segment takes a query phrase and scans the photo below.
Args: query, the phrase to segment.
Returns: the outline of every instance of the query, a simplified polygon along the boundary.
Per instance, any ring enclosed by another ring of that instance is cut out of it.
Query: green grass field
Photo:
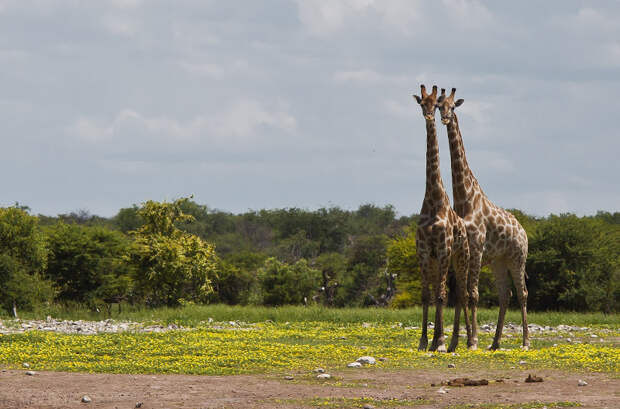
[[[502,343],[505,350],[490,352],[483,347],[491,343],[492,333],[482,332],[480,338],[481,351],[468,351],[465,347],[465,339],[461,339],[457,355],[421,352],[416,349],[421,330],[407,326],[419,326],[420,310],[345,309],[305,308],[301,307],[267,308],[212,306],[128,311],[114,318],[143,322],[177,323],[186,326],[187,330],[158,333],[131,332],[93,335],[70,335],[38,331],[0,335],[0,367],[17,368],[27,361],[32,369],[93,372],[132,373],[238,374],[247,373],[281,373],[310,370],[318,366],[334,369],[344,369],[348,363],[363,355],[385,358],[376,367],[388,369],[444,367],[448,362],[500,369],[520,366],[522,360],[531,368],[550,368],[613,373],[620,372],[620,327],[617,315],[547,313],[531,314],[531,322],[543,325],[567,324],[590,327],[588,331],[531,333],[531,351],[520,350],[520,333],[507,334]],[[86,311],[66,311],[55,318],[92,319],[97,317]],[[497,310],[482,310],[480,322],[494,322]],[[508,320],[519,324],[518,314],[511,311]],[[228,324],[228,321],[241,321],[248,324]],[[205,322],[210,316],[212,323]]]
[[[114,306],[111,318],[121,321],[152,322],[167,324],[173,323],[186,326],[196,326],[209,318],[218,321],[240,321],[250,323],[264,322],[270,320],[277,323],[314,321],[315,322],[346,323],[401,323],[406,326],[420,325],[422,312],[420,307],[400,310],[380,308],[347,308],[339,309],[316,306],[305,307],[301,306],[272,307],[211,305],[193,305],[175,308],[162,308],[152,309],[123,305],[121,314]],[[556,326],[560,324],[588,327],[620,328],[620,314],[555,312],[528,312],[528,322],[540,325]],[[55,318],[73,320],[100,320],[108,318],[105,312],[97,312],[86,308],[53,306],[49,308],[34,312],[22,312],[19,316],[24,319],[44,319],[49,315]],[[478,323],[496,323],[498,308],[478,310]],[[509,310],[505,321],[520,324],[521,320],[519,311]],[[443,318],[447,324],[451,324],[454,312],[452,308],[446,308]],[[6,312],[1,318],[9,319]],[[431,321],[434,315],[431,308]]]

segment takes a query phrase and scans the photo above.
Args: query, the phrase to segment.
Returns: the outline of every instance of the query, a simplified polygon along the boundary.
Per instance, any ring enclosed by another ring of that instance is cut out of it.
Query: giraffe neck
[[[439,153],[438,141],[435,122],[426,120],[427,138],[426,167],[426,181],[425,202],[432,204],[433,209],[434,208],[445,205],[449,206],[449,200],[444,188],[440,172]]]
[[[452,180],[453,190],[454,207],[458,215],[463,217],[472,210],[473,197],[479,192],[484,195],[468,164],[458,122],[457,116],[454,112],[452,119],[447,126],[450,150],[451,158]]]

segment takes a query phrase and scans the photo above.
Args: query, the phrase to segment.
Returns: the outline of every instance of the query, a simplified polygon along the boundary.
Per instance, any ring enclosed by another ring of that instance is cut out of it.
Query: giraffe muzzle
[[[425,119],[430,121],[434,120],[434,116],[429,114],[427,115],[425,115]]]
[[[441,119],[442,124],[446,125],[449,124],[450,120],[449,118],[442,118],[442,121]]]

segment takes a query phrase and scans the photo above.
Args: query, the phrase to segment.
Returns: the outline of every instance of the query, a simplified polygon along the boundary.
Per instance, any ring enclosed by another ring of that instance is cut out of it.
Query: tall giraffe
[[[496,331],[493,342],[490,348],[494,350],[499,348],[506,311],[511,294],[510,275],[516,288],[522,315],[523,335],[523,348],[528,349],[529,343],[526,306],[528,294],[525,281],[525,266],[528,250],[528,239],[524,229],[512,214],[492,203],[484,193],[469,166],[467,161],[457,116],[454,110],[463,103],[464,99],[454,100],[456,89],[452,88],[451,94],[446,97],[443,89],[438,101],[442,122],[447,127],[451,157],[454,208],[457,214],[464,219],[467,231],[470,254],[468,282],[469,299],[472,317],[472,335],[470,349],[477,349],[477,325],[478,283],[481,266],[490,265],[494,274],[499,298],[499,313]]]
[[[451,261],[455,268],[458,294],[451,342],[448,351],[454,351],[458,345],[460,310],[462,306],[464,313],[469,345],[471,332],[467,308],[467,277],[469,254],[465,224],[450,206],[449,198],[445,190],[440,173],[438,141],[435,124],[435,114],[437,98],[437,87],[434,86],[431,94],[427,94],[425,86],[421,85],[421,97],[413,95],[421,107],[426,124],[427,136],[426,169],[426,188],[419,222],[416,233],[416,244],[421,270],[423,315],[421,336],[418,349],[425,350],[428,344],[427,331],[430,296],[430,285],[432,281],[436,311],[434,334],[430,350],[442,352],[446,351],[443,322],[443,308],[446,297],[446,282],[449,266]]]

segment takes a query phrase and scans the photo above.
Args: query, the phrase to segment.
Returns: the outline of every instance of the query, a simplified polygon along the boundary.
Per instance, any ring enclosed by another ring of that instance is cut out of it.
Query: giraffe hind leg
[[[509,302],[511,294],[510,285],[511,285],[508,270],[506,263],[503,260],[493,263],[491,267],[495,277],[496,284],[499,300],[499,310],[498,319],[495,336],[494,337],[493,342],[489,349],[496,350],[500,348],[500,343],[502,335],[505,315]]]
[[[456,277],[457,291],[457,300],[455,308],[455,312],[452,337],[448,351],[449,352],[454,352],[458,346],[460,327],[460,310],[463,309],[465,323],[467,335],[468,345],[471,341],[471,327],[468,312],[468,296],[467,281],[469,254],[469,249],[465,246],[455,254],[454,267]]]
[[[510,270],[512,277],[521,311],[522,318],[523,338],[522,348],[527,350],[529,347],[529,330],[527,320],[527,302],[528,292],[526,287],[525,278],[526,273],[525,270],[525,257],[512,263]]]

